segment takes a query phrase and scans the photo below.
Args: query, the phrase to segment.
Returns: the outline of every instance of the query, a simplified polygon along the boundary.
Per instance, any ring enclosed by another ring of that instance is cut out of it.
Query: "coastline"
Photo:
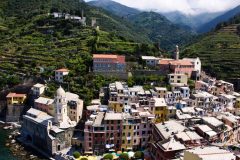
[[[0,154],[1,160],[27,160],[25,159],[34,160],[42,160],[46,159],[36,151],[30,147],[24,145],[20,143],[19,142],[17,139],[19,136],[19,129],[16,127],[9,128],[5,126],[9,126],[12,124],[7,124],[0,122]]]

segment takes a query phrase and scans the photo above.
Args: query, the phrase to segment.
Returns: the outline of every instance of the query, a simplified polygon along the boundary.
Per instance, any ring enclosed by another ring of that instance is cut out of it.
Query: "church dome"
[[[65,93],[64,89],[60,86],[57,90],[56,92],[56,96],[59,96],[64,97],[66,93]]]

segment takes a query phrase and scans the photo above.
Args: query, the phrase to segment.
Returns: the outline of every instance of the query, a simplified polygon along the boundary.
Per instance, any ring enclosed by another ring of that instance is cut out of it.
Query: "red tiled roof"
[[[9,98],[14,97],[25,97],[26,95],[27,94],[23,94],[11,93],[11,92],[5,97]]]
[[[160,65],[166,65],[170,63],[170,62],[175,60],[171,59],[161,59],[159,62]]]
[[[192,61],[186,60],[173,60],[175,61],[171,61],[170,64],[173,65],[180,65],[190,66],[194,65],[190,62]]]
[[[65,68],[60,69],[56,70],[56,71],[61,72],[69,72],[69,70]]]
[[[97,58],[110,59],[116,59],[119,57],[117,55],[105,54],[93,54],[93,58]]]
[[[160,60],[159,64],[162,65],[168,65],[166,64],[175,65],[186,65],[184,66],[189,65],[187,66],[193,65],[190,60],[179,60],[167,59],[163,59],[161,60]]]

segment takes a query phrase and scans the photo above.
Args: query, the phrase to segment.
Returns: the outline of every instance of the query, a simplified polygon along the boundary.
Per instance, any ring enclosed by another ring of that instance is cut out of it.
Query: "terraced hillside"
[[[240,78],[240,64],[239,66],[240,58],[240,36],[239,32],[240,20],[240,16],[236,16],[228,22],[218,25],[218,29],[214,32],[212,32],[204,36],[197,42],[189,46],[184,50],[183,55],[186,56],[193,57],[197,56],[201,58],[203,65],[204,70],[214,76],[228,80],[229,79],[235,79]]]
[[[107,16],[101,24],[110,23],[105,29],[105,25],[99,27],[105,31],[95,29],[89,26],[83,26],[79,23],[71,20],[59,19],[53,18],[48,14],[50,9],[49,4],[50,0],[4,0],[0,2],[0,90],[4,87],[10,87],[20,82],[21,78],[32,77],[38,77],[45,80],[53,79],[55,69],[62,67],[70,68],[70,73],[66,80],[68,83],[61,85],[66,89],[79,95],[85,101],[86,105],[93,98],[98,95],[98,91],[101,86],[115,79],[105,79],[99,76],[95,76],[91,73],[92,59],[92,53],[110,52],[124,54],[131,58],[138,54],[142,45],[133,41],[127,36],[123,35],[119,36],[116,32],[107,32],[108,27],[118,26],[117,30],[120,29],[125,29],[118,25],[118,21],[100,10],[90,9],[82,2],[82,6],[90,17],[95,14],[99,16]],[[52,96],[55,90],[58,85],[50,81],[48,84],[47,96]],[[61,7],[69,10],[64,12],[80,12],[77,7],[71,11],[71,7],[76,5],[69,3],[76,0],[70,0],[68,5],[66,3],[61,5]],[[156,47],[146,44],[142,46],[152,49]],[[52,10],[57,10],[60,8],[52,8]],[[154,50],[149,50],[151,54]],[[58,1],[62,3],[67,1]]]

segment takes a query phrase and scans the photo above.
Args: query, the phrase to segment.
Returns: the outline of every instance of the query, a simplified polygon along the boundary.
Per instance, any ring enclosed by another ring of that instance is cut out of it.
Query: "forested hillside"
[[[88,6],[83,2],[80,3],[76,0],[61,1],[39,0],[4,0],[0,2],[1,18],[0,24],[1,28],[0,37],[0,88],[6,87],[7,84],[10,87],[21,82],[21,78],[32,77],[38,77],[47,80],[54,76],[54,70],[61,67],[65,67],[70,69],[70,73],[66,81],[69,85],[70,90],[85,99],[86,104],[93,98],[98,95],[98,90],[102,85],[107,84],[110,79],[104,79],[103,77],[95,76],[91,73],[92,59],[92,53],[110,52],[128,55],[128,57],[133,58],[141,51],[142,45],[133,41],[126,35],[119,36],[120,30],[125,31],[121,26],[119,21],[99,10]],[[50,11],[57,11],[80,15],[83,8],[88,20],[93,16],[105,17],[101,23],[99,28],[103,30],[97,30],[89,26],[83,26],[79,23],[71,20],[57,19],[49,15]],[[57,85],[49,81],[47,95],[52,96]],[[153,54],[156,50],[154,46],[143,44],[144,48],[147,48],[146,54]],[[67,89],[68,84],[61,84]],[[109,30],[116,30],[116,32],[106,32]],[[136,38],[140,36],[130,34]],[[112,25],[114,29],[108,28]]]
[[[182,46],[187,44],[193,40],[196,36],[196,34],[188,27],[181,25],[176,24],[170,21],[165,17],[159,13],[155,12],[145,12],[137,10],[133,8],[128,7],[116,2],[109,0],[102,0],[98,1],[90,1],[88,4],[99,7],[105,9],[113,14],[120,16],[124,19],[130,23],[135,24],[137,30],[138,28],[142,30],[141,34],[143,34],[147,36],[153,43],[159,43],[160,47],[166,50],[171,50],[175,49],[175,45],[177,44]]]

